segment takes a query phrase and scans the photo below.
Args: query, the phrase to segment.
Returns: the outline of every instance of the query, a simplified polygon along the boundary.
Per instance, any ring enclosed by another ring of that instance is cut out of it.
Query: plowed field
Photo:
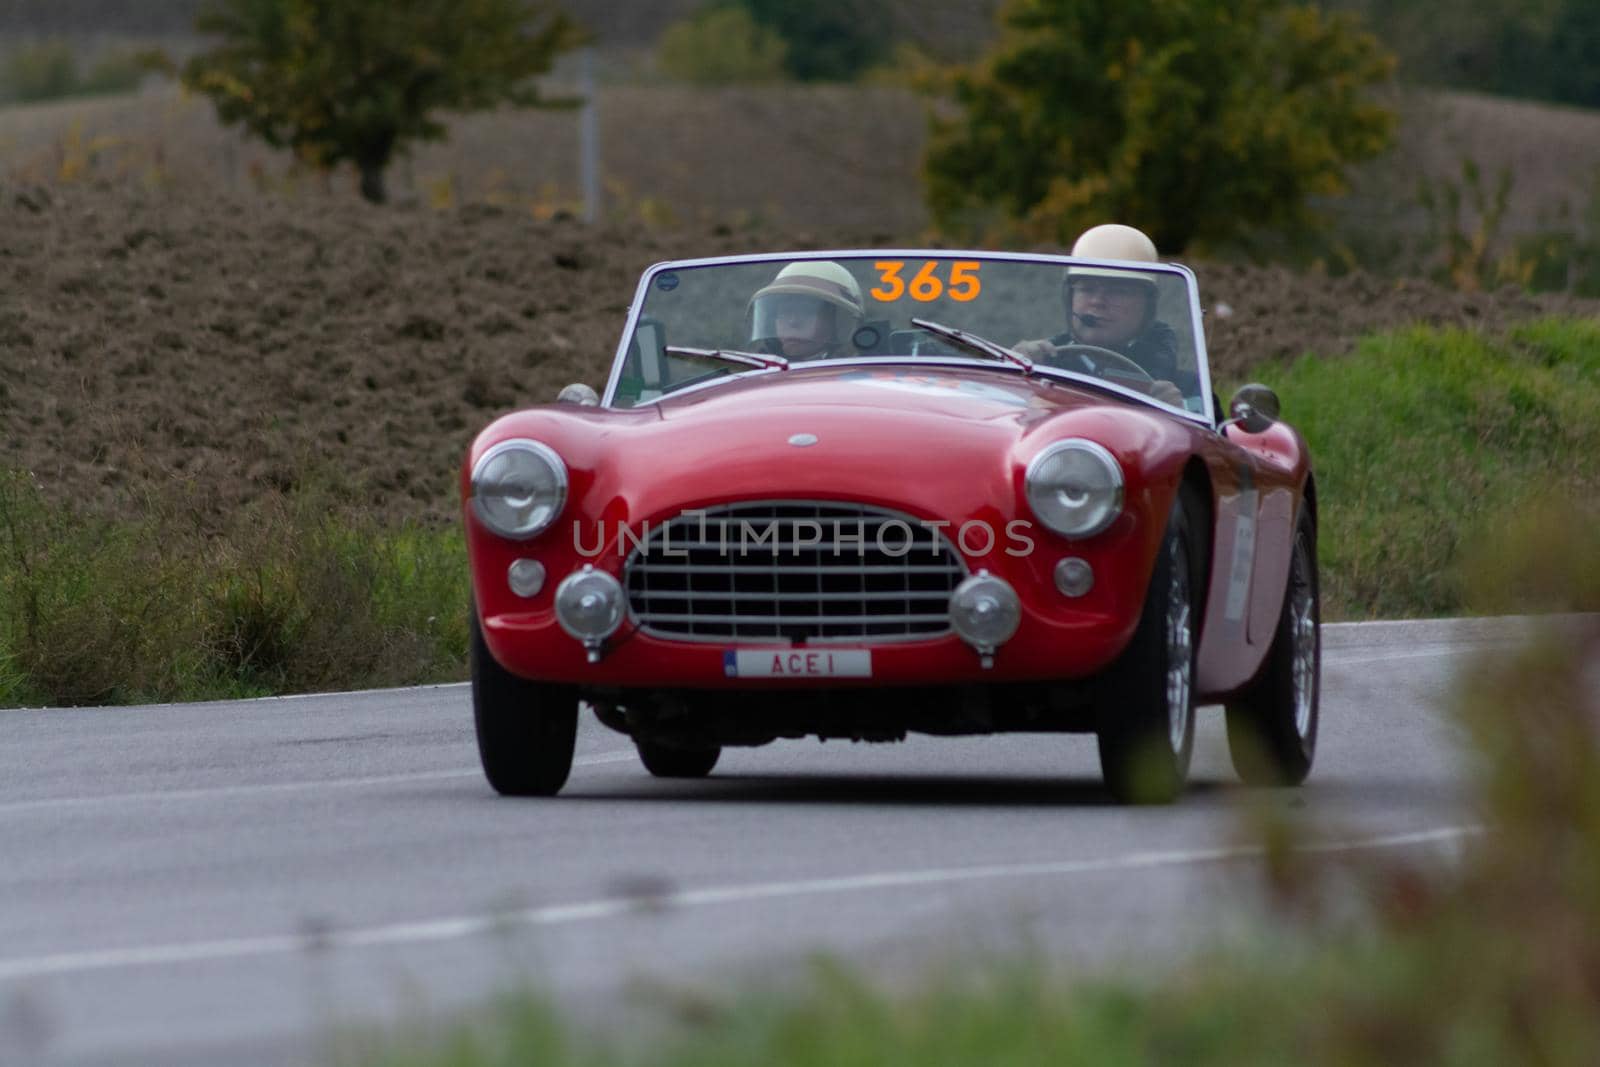
[[[640,269],[665,258],[883,240],[883,233],[800,233],[770,227],[661,229],[537,219],[522,211],[479,205],[440,211],[413,205],[375,209],[343,198],[152,194],[123,183],[0,187],[0,466],[31,470],[50,497],[102,509],[127,507],[132,494],[183,484],[217,514],[263,493],[316,479],[341,484],[352,503],[398,518],[446,519],[454,514],[455,473],[471,435],[498,412],[549,399],[569,380],[601,383]],[[1417,321],[1494,327],[1549,312],[1600,314],[1600,305],[1510,292],[1466,296],[1422,283],[1297,276],[1281,270],[1198,265],[1214,358],[1225,379],[1272,377],[1271,364],[1310,350],[1337,355],[1366,332]]]

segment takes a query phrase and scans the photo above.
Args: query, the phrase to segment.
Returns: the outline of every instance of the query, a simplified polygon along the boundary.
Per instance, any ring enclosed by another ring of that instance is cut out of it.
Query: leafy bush
[[[5,95],[20,102],[33,102],[72,96],[78,90],[78,74],[76,57],[70,44],[64,40],[52,39],[12,49],[6,56],[3,80]]]
[[[1140,226],[1169,254],[1224,241],[1254,228],[1289,230],[1306,227],[1314,219],[1307,198],[1342,193],[1346,165],[1376,155],[1388,145],[1395,117],[1363,94],[1388,76],[1393,61],[1354,23],[1280,0],[1174,0],[1159,4],[1108,4],[1095,0],[1011,0],[1002,11],[1006,34],[992,54],[933,86],[952,95],[958,115],[935,118],[924,166],[929,206],[940,225],[955,232],[1017,226],[1034,239],[1068,243],[1087,226],[1111,220]]]
[[[702,9],[689,18],[673,25],[664,33],[659,46],[659,65],[664,73],[690,83],[704,85],[771,82],[785,78],[787,46],[777,33],[757,23],[745,8],[737,6],[715,6]]]
[[[746,10],[757,24],[777,35],[786,45],[785,65],[792,76],[802,81],[849,81],[859,77],[889,55],[893,40],[893,22],[882,0],[806,0],[801,4],[788,0],[728,0]]]
[[[1402,73],[1417,82],[1589,107],[1600,107],[1600,52],[1594,45],[1600,38],[1600,7],[1591,0],[1458,0],[1445,10],[1434,0],[1330,0],[1330,5],[1359,11],[1402,56]]]
[[[127,92],[137,88],[148,68],[140,54],[127,50],[114,50],[103,53],[85,75],[81,73],[76,53],[69,42],[59,39],[48,39],[14,48],[7,55],[0,76],[0,97],[22,102],[35,102],[79,96]]]
[[[82,79],[80,89],[83,94],[96,95],[128,92],[138,88],[150,69],[151,64],[145,54],[128,50],[117,50],[104,53],[94,63]]]

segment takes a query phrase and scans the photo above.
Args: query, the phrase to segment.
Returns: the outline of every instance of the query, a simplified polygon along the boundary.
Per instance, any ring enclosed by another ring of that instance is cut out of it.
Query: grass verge
[[[48,504],[25,473],[0,474],[0,706],[92,704],[194,700],[456,680],[465,673],[466,564],[458,532],[410,526],[386,527],[370,516],[340,513],[319,493],[269,498],[213,529],[202,506],[179,490],[142,500],[123,517],[85,516]]]
[[[1457,615],[1467,609],[1466,591],[1479,573],[1495,564],[1472,546],[1533,513],[1552,530],[1594,521],[1600,486],[1600,320],[1545,320],[1515,327],[1502,336],[1467,331],[1418,328],[1366,339],[1352,355],[1331,360],[1308,356],[1284,368],[1259,368],[1257,374],[1280,393],[1285,418],[1307,436],[1318,479],[1325,618],[1350,619]],[[1600,609],[1600,601],[1550,600],[1530,589],[1531,600],[1517,604],[1502,596],[1493,610]]]

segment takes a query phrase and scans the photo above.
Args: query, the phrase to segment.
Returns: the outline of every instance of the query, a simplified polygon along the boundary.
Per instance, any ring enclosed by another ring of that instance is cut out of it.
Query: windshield
[[[959,357],[1064,371],[1192,412],[1204,412],[1210,387],[1197,338],[1191,275],[1156,263],[1143,268],[1062,258],[1006,259],[965,253],[948,255],[879,252],[667,265],[649,275],[606,402],[628,408],[716,378],[756,372],[782,372],[829,359]]]

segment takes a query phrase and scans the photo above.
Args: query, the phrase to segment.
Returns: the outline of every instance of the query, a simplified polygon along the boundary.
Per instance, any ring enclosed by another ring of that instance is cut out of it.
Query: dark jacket
[[[1198,374],[1191,370],[1180,369],[1178,365],[1178,340],[1175,331],[1163,322],[1153,320],[1144,330],[1126,343],[1107,347],[1128,357],[1145,369],[1155,380],[1172,382],[1186,396],[1198,395],[1199,390]],[[1051,338],[1051,344],[1059,345],[1081,343],[1069,330]]]

